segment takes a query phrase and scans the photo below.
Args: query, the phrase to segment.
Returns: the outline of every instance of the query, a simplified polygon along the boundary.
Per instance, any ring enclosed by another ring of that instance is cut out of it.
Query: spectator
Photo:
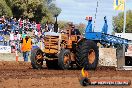
[[[2,20],[0,20],[0,34],[3,35],[3,31],[4,23],[3,25]]]
[[[48,29],[49,31],[53,31],[53,25],[50,21],[50,24],[48,24]]]
[[[39,22],[37,25],[37,31],[40,32],[40,30],[41,26]]]
[[[23,31],[22,36],[22,38],[25,38],[27,34],[25,31]]]
[[[14,35],[14,40],[17,41],[17,35]]]
[[[53,25],[48,23],[48,21],[46,25],[45,23],[43,27],[44,30],[42,32],[42,27],[40,23],[37,24],[37,26],[35,21],[31,22],[30,23],[29,19],[19,18],[17,21],[17,19],[13,17],[9,17],[7,18],[3,16],[4,17],[0,17],[0,34],[3,36],[1,37],[5,39],[4,40],[0,39],[3,41],[5,40],[6,43],[10,46],[15,50],[16,49],[16,45],[18,45],[18,48],[21,50],[19,43],[20,45],[21,36],[23,39],[28,35],[28,31],[31,37],[32,35],[33,38],[34,41],[35,39],[35,43],[39,43],[37,42],[41,40],[40,36],[41,36],[44,31],[45,33],[45,29],[46,31],[50,31],[48,30],[48,26],[49,24],[49,29],[52,29],[53,27]],[[32,34],[29,32],[30,30],[28,29],[31,29]],[[33,34],[34,32],[34,36]],[[4,34],[6,35],[3,35]]]
[[[17,36],[17,40],[20,41],[21,39],[21,35],[18,31]]]
[[[15,25],[14,27],[15,23],[15,22],[13,18],[11,20],[11,30],[13,33],[15,29]]]
[[[20,45],[21,35],[18,31],[16,37],[17,35],[17,49],[20,53],[21,52],[20,47]]]
[[[37,30],[34,30],[34,33],[37,38],[38,34]]]
[[[45,31],[43,32],[48,32],[49,31],[48,28],[48,24],[46,22],[45,27]]]
[[[36,23],[37,22],[33,21],[32,26],[33,29],[36,30]]]
[[[14,39],[14,33],[12,31],[10,34],[10,41],[13,41]]]

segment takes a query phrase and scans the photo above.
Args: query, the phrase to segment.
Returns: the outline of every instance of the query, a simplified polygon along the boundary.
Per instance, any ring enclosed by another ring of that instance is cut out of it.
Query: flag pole
[[[125,34],[126,21],[126,0],[124,0],[124,21],[123,30],[123,34]],[[123,44],[123,58],[124,56],[123,62],[124,67],[125,65],[125,44]]]
[[[124,22],[123,29],[123,33],[125,33],[126,21],[126,0],[124,0]]]

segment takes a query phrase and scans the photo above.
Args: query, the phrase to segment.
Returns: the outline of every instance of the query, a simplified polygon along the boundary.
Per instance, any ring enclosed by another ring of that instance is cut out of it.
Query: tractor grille
[[[54,36],[46,35],[44,39],[45,47],[44,51],[45,53],[54,54],[58,53],[59,45],[58,47],[59,40],[59,36]]]

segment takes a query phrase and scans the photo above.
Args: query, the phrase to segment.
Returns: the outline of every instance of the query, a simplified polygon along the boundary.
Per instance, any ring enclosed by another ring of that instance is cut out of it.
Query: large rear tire
[[[66,69],[70,69],[71,63],[71,55],[69,50],[67,49],[62,49],[60,52],[58,59],[58,65],[60,68],[61,69],[65,70]]]
[[[36,48],[31,51],[31,55],[30,60],[31,58],[31,64],[34,70],[35,69],[41,69],[43,64],[43,53],[41,49],[40,48]]]
[[[77,57],[76,60],[78,66],[80,67],[84,67],[85,70],[95,70],[97,66],[99,57],[99,51],[97,45],[94,41],[83,39],[85,40],[80,41],[77,45],[76,52]]]
[[[125,65],[128,66],[132,66],[132,57],[128,56],[125,56]]]

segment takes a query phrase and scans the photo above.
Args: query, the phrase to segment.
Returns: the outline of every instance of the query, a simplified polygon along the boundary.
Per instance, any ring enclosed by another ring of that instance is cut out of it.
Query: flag
[[[124,4],[125,4],[124,0],[114,0],[114,9],[116,10],[120,10],[124,11]]]

